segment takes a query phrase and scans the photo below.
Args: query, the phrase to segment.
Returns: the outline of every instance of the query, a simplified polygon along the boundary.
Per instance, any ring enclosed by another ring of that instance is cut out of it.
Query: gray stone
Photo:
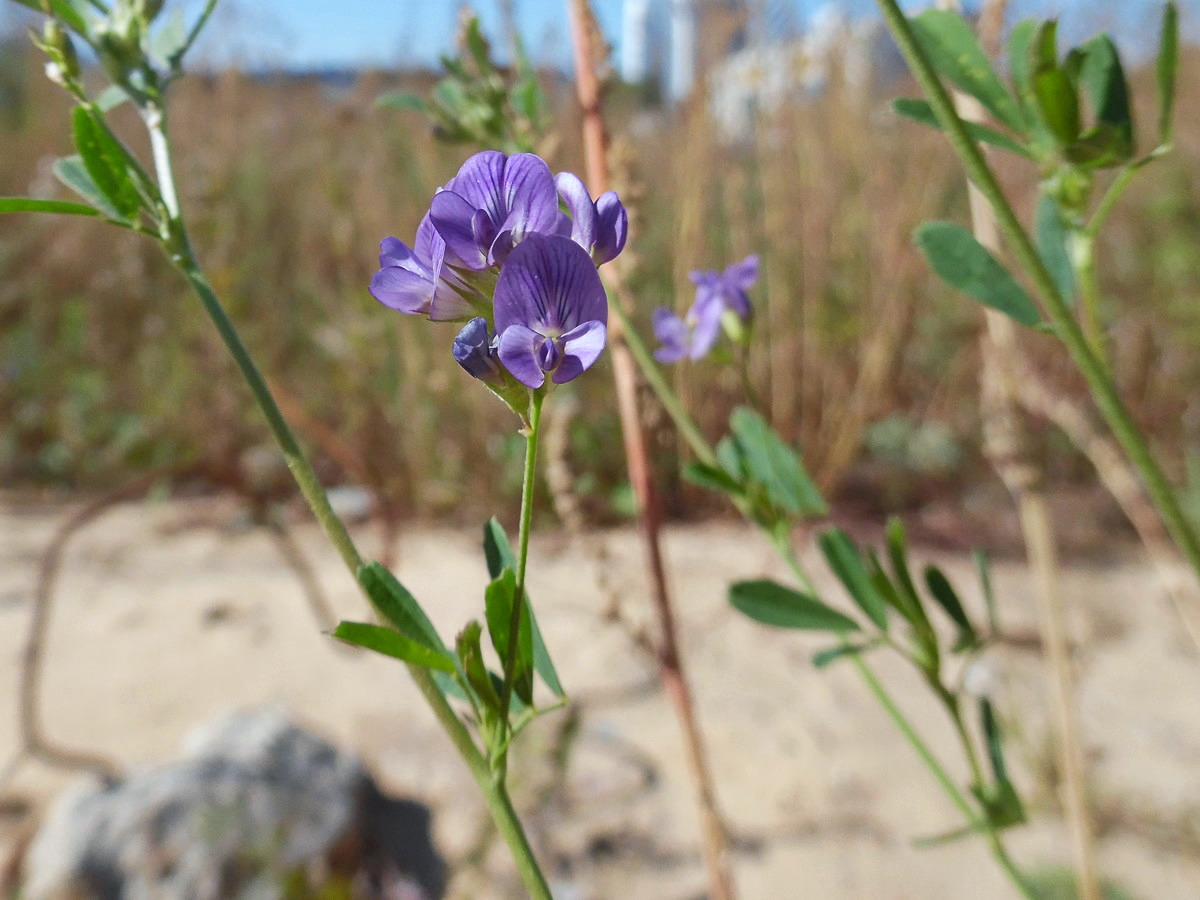
[[[89,779],[63,793],[42,825],[25,858],[23,896],[31,900],[209,900],[312,897],[323,887],[339,883],[349,888],[349,896],[385,900],[440,898],[444,888],[443,864],[431,842],[429,810],[416,802],[385,798],[357,759],[293,724],[280,709],[235,713],[196,730],[185,743],[185,755],[174,763],[131,773],[110,783]]]

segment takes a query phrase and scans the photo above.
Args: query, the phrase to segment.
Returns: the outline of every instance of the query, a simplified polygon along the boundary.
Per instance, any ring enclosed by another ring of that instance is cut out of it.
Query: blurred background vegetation
[[[657,305],[690,305],[689,269],[718,268],[753,251],[763,258],[751,376],[777,429],[799,444],[822,486],[851,506],[896,510],[992,480],[978,448],[979,309],[938,283],[910,243],[914,226],[928,218],[966,219],[964,181],[940,135],[892,115],[887,101],[916,91],[902,80],[880,93],[833,82],[824,91],[767,115],[732,143],[711,121],[702,94],[670,112],[647,105],[644,91],[616,84],[607,96],[622,195],[634,210],[628,278],[642,324]],[[455,325],[430,325],[383,308],[366,293],[380,237],[393,234],[408,242],[432,195],[471,151],[438,143],[418,112],[375,107],[374,99],[393,88],[427,91],[433,77],[368,71],[345,85],[303,77],[258,77],[232,71],[186,78],[177,87],[173,119],[183,195],[200,257],[329,482],[366,485],[398,516],[477,519],[517,496],[521,443],[501,406],[460,372],[448,353]],[[154,466],[172,465],[182,485],[210,490],[235,483],[267,435],[202,311],[150,242],[91,221],[21,215],[0,218],[0,482],[9,487],[91,490],[110,486]],[[1200,429],[1200,54],[1189,48],[1181,61],[1176,153],[1143,173],[1111,222],[1100,258],[1119,384],[1180,483]],[[22,37],[0,48],[0,195],[64,196],[49,172],[53,158],[70,153],[66,97],[42,76],[40,61]],[[628,512],[628,495],[610,379],[602,372],[570,386],[579,399],[561,451],[577,494],[600,523]],[[734,369],[709,360],[673,373],[704,426],[717,436],[744,390]],[[583,170],[572,87],[563,77],[544,72],[554,128],[540,147],[555,169]],[[705,510],[703,494],[678,482],[679,448],[664,422],[650,421],[673,511]],[[1047,425],[1038,444],[1053,477],[1065,483],[1093,480],[1086,463]],[[1086,395],[1048,339],[1031,335],[1030,359],[1064,394]],[[1000,168],[1028,214],[1035,174],[1004,159]],[[130,110],[117,110],[114,123],[135,149],[147,155]],[[1133,72],[1139,110],[1153,110],[1153,72]]]

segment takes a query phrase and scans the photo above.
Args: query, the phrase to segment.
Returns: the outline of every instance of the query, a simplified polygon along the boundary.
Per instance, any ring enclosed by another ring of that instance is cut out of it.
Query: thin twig
[[[76,511],[58,529],[44,552],[40,561],[26,641],[20,658],[18,731],[19,745],[28,755],[53,766],[93,771],[105,777],[113,777],[120,771],[114,762],[89,752],[71,749],[56,745],[46,737],[40,713],[38,698],[44,664],[45,648],[56,581],[69,542],[81,529],[117,504],[140,496],[173,469],[164,467],[150,471],[94,499]]]

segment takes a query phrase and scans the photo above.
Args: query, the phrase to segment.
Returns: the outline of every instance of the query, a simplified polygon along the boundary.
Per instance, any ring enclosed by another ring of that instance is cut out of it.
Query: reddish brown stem
[[[679,647],[676,624],[660,543],[661,510],[651,474],[639,408],[636,364],[626,344],[619,321],[612,321],[608,330],[619,413],[630,480],[639,505],[644,549],[661,636],[657,652],[661,680],[679,719],[700,813],[710,900],[734,900],[735,894],[729,863],[729,837],[717,807],[713,784]],[[608,142],[602,113],[600,85],[595,70],[597,37],[588,0],[568,0],[578,93],[582,111],[582,127],[588,186],[594,197],[609,189]],[[619,280],[614,265],[606,270],[613,293],[619,296]]]

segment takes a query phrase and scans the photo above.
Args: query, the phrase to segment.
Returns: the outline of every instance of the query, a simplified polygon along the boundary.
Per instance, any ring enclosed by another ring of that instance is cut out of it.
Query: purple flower
[[[444,262],[446,244],[438,234],[427,213],[418,228],[414,247],[410,248],[395,237],[386,237],[380,244],[379,264],[381,268],[372,278],[369,292],[384,305],[408,314],[424,315],[439,321],[466,318],[487,300],[465,284]]]
[[[495,341],[489,332],[487,321],[480,316],[470,320],[455,338],[453,345],[453,356],[462,368],[475,378],[490,384],[497,385],[503,381],[504,373],[500,367],[496,352]]]
[[[571,222],[570,237],[590,254],[597,267],[615,258],[622,250],[626,241],[628,226],[628,214],[614,191],[607,191],[593,203],[584,183],[575,174],[563,172],[554,177],[558,194],[569,210]]]
[[[708,354],[715,344],[727,314],[731,314],[745,323],[752,317],[752,308],[746,292],[757,281],[759,260],[755,254],[731,265],[722,272],[710,271],[693,271],[689,277],[697,287],[695,302],[684,318],[665,308],[656,309],[652,318],[653,330],[662,346],[655,351],[655,358],[664,363],[674,362],[686,357],[695,360]]]
[[[498,351],[501,362],[518,381],[531,388],[541,388],[548,374],[554,383],[568,382],[593,365],[605,346],[608,308],[605,291],[590,257],[580,246],[564,236],[530,235],[510,253],[502,269],[495,289],[495,325],[499,338]]]
[[[452,265],[477,271],[502,264],[513,248],[531,233],[553,234],[558,232],[561,220],[553,177],[547,164],[536,155],[525,153],[507,157],[499,151],[484,151],[469,158],[458,172],[432,200],[429,214],[434,227],[445,243],[445,258]]]

